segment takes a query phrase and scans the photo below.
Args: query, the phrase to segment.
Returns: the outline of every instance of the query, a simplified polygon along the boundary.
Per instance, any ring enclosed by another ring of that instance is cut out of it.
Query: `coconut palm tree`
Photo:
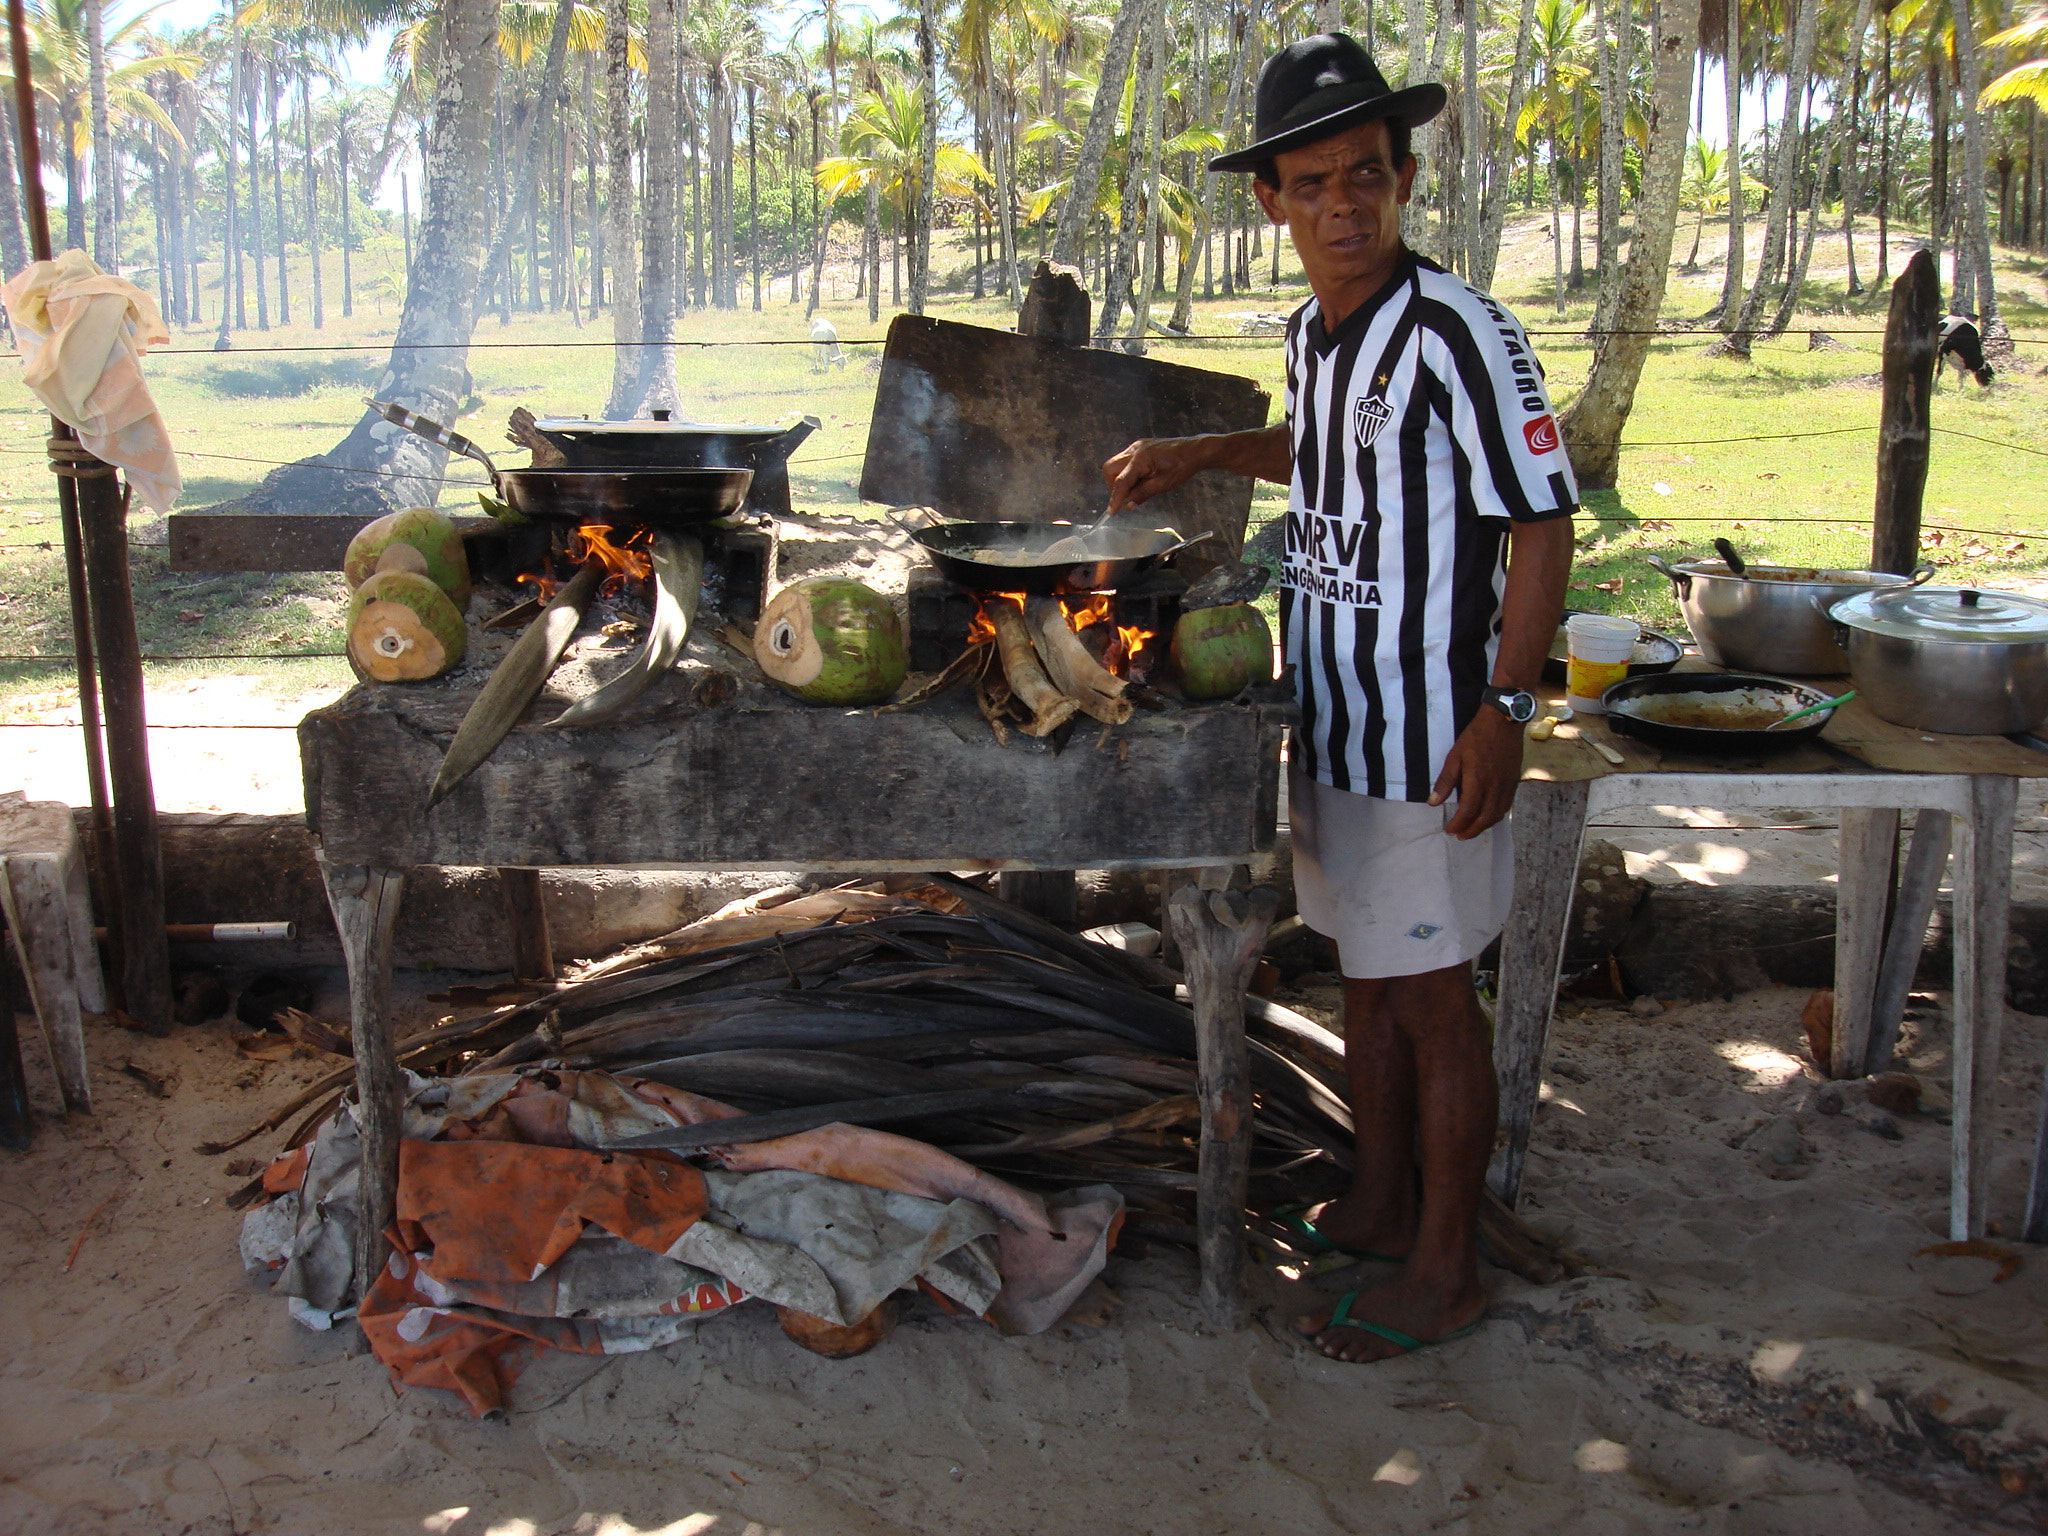
[[[178,128],[146,87],[158,75],[192,76],[203,61],[193,54],[140,52],[149,19],[161,6],[153,6],[134,15],[105,37],[96,57],[88,33],[97,24],[98,0],[37,0],[28,7],[29,64],[36,91],[49,109],[37,117],[64,169],[66,192],[66,243],[81,249],[87,244],[84,166],[94,141],[94,100],[101,97],[105,116],[136,117],[175,137]],[[110,210],[115,169],[111,153],[104,148],[93,167],[96,190]],[[11,59],[0,64],[0,79],[11,93],[13,81]],[[100,253],[112,261],[111,245]]]
[[[1681,193],[1682,206],[1697,213],[1695,235],[1690,252],[1681,270],[1690,273],[1698,271],[1698,258],[1706,216],[1727,206],[1727,192],[1724,174],[1728,153],[1726,147],[1713,145],[1695,134],[1688,146]]]
[[[890,242],[895,301],[901,303],[904,236],[911,231],[920,195],[925,149],[925,112],[922,94],[914,85],[897,78],[861,94],[841,127],[842,154],[821,161],[814,172],[820,189],[832,199],[855,192],[869,193],[883,202],[893,216]],[[964,197],[992,179],[978,157],[957,142],[942,139],[937,145],[934,192],[947,197]]]

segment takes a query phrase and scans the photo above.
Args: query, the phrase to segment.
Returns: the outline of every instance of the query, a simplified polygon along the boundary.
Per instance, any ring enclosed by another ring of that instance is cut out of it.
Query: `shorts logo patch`
[[[1437,925],[1421,921],[1408,931],[1407,936],[1414,939],[1426,941],[1443,931],[1442,925]]]
[[[1553,416],[1546,414],[1526,423],[1523,428],[1526,442],[1533,453],[1546,454],[1557,450],[1561,445],[1561,439]]]
[[[1354,404],[1354,429],[1360,448],[1371,447],[1391,419],[1393,412],[1384,399],[1375,394],[1361,397]]]

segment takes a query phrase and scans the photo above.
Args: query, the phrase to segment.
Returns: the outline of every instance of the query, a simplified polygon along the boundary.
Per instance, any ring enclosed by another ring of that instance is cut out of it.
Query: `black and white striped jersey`
[[[1286,336],[1286,407],[1295,456],[1279,595],[1284,656],[1293,666],[1303,714],[1291,750],[1306,774],[1339,789],[1388,799],[1427,800],[1456,735],[1480,708],[1498,642],[1508,523],[1570,515],[1578,495],[1535,357],[1520,323],[1494,300],[1426,259],[1407,252],[1394,277],[1333,330],[1326,330],[1313,298],[1293,315]]]

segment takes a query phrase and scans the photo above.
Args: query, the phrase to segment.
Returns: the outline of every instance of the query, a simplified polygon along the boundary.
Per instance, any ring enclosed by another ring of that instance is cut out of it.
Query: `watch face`
[[[1534,717],[1537,707],[1537,701],[1534,695],[1525,690],[1494,690],[1492,697],[1511,719],[1520,723],[1525,723]]]

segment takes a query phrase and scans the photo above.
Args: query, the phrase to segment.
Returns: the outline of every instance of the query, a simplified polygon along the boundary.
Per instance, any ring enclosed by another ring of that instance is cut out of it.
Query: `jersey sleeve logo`
[[[1546,414],[1525,423],[1523,428],[1525,439],[1531,452],[1541,455],[1555,451],[1562,445],[1554,416]]]
[[[1393,410],[1377,393],[1357,398],[1354,407],[1354,430],[1360,448],[1370,448],[1391,419]]]

